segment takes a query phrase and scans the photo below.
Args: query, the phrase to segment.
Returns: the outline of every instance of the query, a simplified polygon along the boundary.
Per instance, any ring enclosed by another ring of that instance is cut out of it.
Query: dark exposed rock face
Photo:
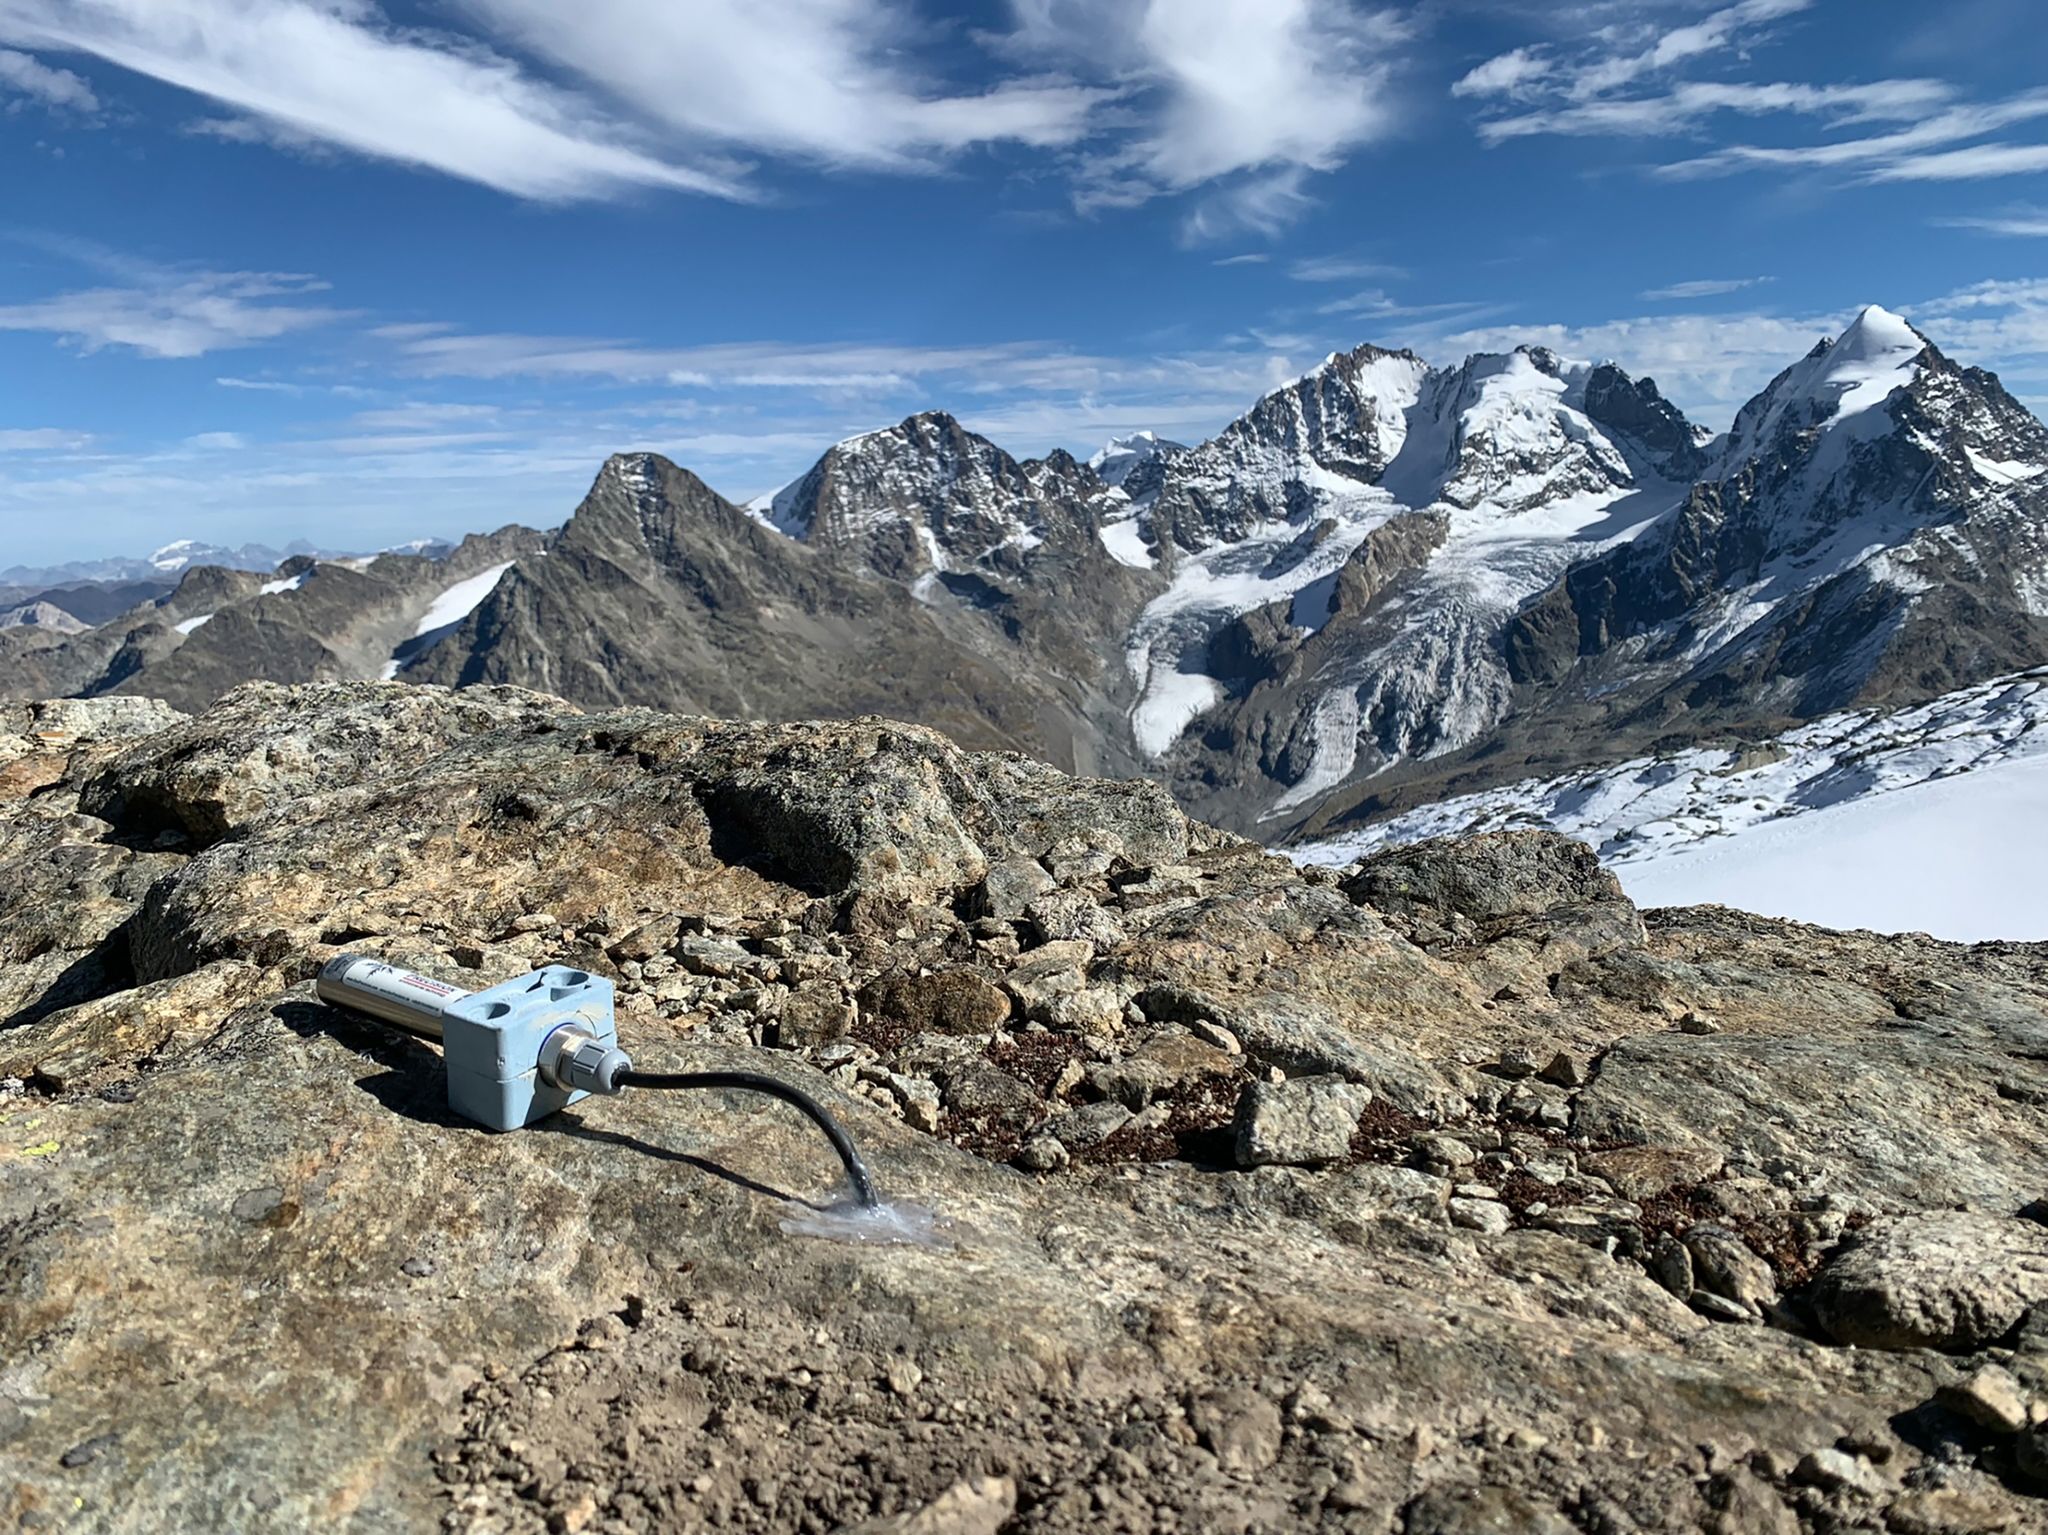
[[[384,672],[395,654],[421,642],[416,632],[435,600],[447,587],[541,550],[544,535],[515,526],[466,539],[439,559],[392,553],[369,560],[323,560],[294,555],[270,574],[203,564],[186,569],[171,590],[142,587],[115,612],[81,602],[95,626],[85,633],[50,636],[0,629],[0,696],[24,699],[64,695],[134,694],[161,699],[180,709],[200,710],[230,688],[249,680],[296,682],[375,677]]]
[[[1648,449],[1656,466],[1669,480],[1692,481],[1707,469],[1709,458],[1696,429],[1658,390],[1653,379],[1635,380],[1610,362],[1595,366],[1583,390],[1587,417]]]
[[[0,716],[0,1505],[10,1525],[114,1528],[909,1529],[2026,1529],[2034,1446],[2010,1425],[2048,1397],[2047,1151],[2048,951],[1835,934],[1713,908],[1639,915],[1578,847],[1534,833],[1435,843],[1332,876],[1291,865],[1185,818],[1155,785],[1088,782],[888,721],[768,725],[574,709],[516,688],[246,687],[192,721],[141,700],[101,699]],[[500,1137],[452,1121],[433,1050],[311,1000],[311,973],[344,946],[479,986],[563,958],[617,981],[621,1035],[642,1065],[767,1068],[824,1095],[857,1133],[886,1189],[958,1220],[952,1250],[847,1247],[781,1235],[777,1222],[830,1178],[825,1149],[793,1115],[740,1097],[630,1092]],[[1054,907],[1096,909],[1095,938],[1040,938]]]
[[[1366,345],[1332,357],[1320,368],[1267,396],[1208,443],[1159,461],[1151,476],[1132,477],[1123,487],[1132,498],[1151,495],[1150,526],[1169,562],[1174,548],[1191,551],[1241,538],[1255,522],[1299,519],[1313,511],[1318,499],[1309,482],[1319,476],[1364,487],[1378,481],[1398,452],[1406,412],[1428,367],[1411,353]]]
[[[1103,657],[1098,630],[1136,603],[1137,574],[1108,560],[1085,517],[1060,496],[1038,497],[1031,478],[1059,467],[1021,466],[944,417],[913,418],[876,465],[846,454],[805,481],[787,513],[802,517],[800,539],[766,526],[655,454],[612,458],[546,558],[521,565],[447,638],[405,671],[407,681],[538,685],[592,707],[631,702],[685,711],[786,719],[884,713],[936,726],[969,746],[1015,748],[1067,767],[1128,764],[1110,724],[1123,678]],[[911,517],[904,460],[939,452],[950,468],[949,490]],[[1003,530],[1038,538],[1047,555],[1024,577]],[[853,509],[864,495],[892,497],[863,521]],[[918,530],[930,533],[947,567],[933,567]],[[914,590],[907,580],[922,571],[931,586]],[[1075,526],[1050,527],[1054,509]]]

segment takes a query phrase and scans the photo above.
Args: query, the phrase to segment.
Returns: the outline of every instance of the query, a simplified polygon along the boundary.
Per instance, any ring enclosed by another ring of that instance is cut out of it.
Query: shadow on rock
[[[447,1107],[446,1073],[439,1054],[427,1044],[395,1028],[383,1027],[336,1008],[305,1001],[284,1001],[273,1009],[273,1015],[303,1038],[327,1036],[355,1055],[366,1057],[387,1069],[383,1073],[359,1078],[356,1085],[391,1111],[416,1122],[454,1128],[476,1128]]]
[[[357,1086],[391,1111],[413,1122],[490,1134],[448,1109],[446,1075],[440,1054],[427,1043],[396,1028],[375,1024],[341,1009],[306,1001],[285,1001],[273,1009],[273,1015],[302,1037],[327,1036],[354,1054],[370,1058],[387,1070],[357,1079]],[[529,1126],[529,1130],[566,1135],[681,1164],[723,1180],[752,1193],[807,1208],[821,1208],[795,1195],[759,1182],[707,1158],[651,1143],[622,1132],[597,1128],[576,1112],[563,1111]]]
[[[786,1203],[817,1209],[822,1207],[791,1193],[757,1181],[708,1158],[651,1143],[622,1132],[595,1128],[579,1114],[565,1110],[535,1124],[531,1129],[565,1135],[630,1151],[634,1153],[684,1165],[723,1180],[752,1193]]]

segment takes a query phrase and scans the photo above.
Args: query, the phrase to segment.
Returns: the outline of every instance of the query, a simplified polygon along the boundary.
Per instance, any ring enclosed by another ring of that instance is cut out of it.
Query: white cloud
[[[1009,144],[1044,152],[1077,178],[1076,204],[1085,212],[1218,185],[1229,201],[1191,218],[1188,228],[1270,229],[1309,203],[1277,193],[1395,130],[1388,84],[1412,23],[1362,0],[1010,0],[1012,26],[994,34],[936,27],[912,0],[452,0],[468,34],[400,27],[372,0],[0,0],[0,42],[85,54],[205,97],[229,111],[186,126],[209,137],[365,155],[458,176],[525,198],[563,202],[653,187],[745,199],[759,194],[754,159],[899,172],[935,170],[974,146]],[[948,80],[964,38],[1002,66],[967,87]],[[58,74],[16,53],[42,85],[55,90]]]
[[[364,0],[80,0],[59,8],[33,0],[0,0],[0,38],[31,47],[81,52],[223,103],[268,127],[374,157],[422,166],[530,198],[559,200],[609,194],[626,187],[647,186],[735,196],[741,191],[725,167],[674,164],[635,145],[625,131],[586,101],[533,79],[510,61],[477,44],[436,44],[394,29]]]
[[[1921,151],[1987,135],[2012,126],[2048,117],[2048,90],[2037,89],[1996,101],[1959,104],[1924,116],[1893,132],[1861,138],[1835,139],[1816,144],[1783,146],[1729,145],[1713,153],[1659,167],[1659,174],[1674,179],[1690,179],[1759,167],[1793,169],[1861,169],[1905,162]]]
[[[1461,97],[1516,96],[1551,73],[1551,61],[1537,48],[1519,47],[1488,60],[1469,71],[1451,86],[1451,95]]]
[[[1540,97],[1577,105],[1598,100],[1649,75],[1665,73],[1677,65],[1752,42],[1761,26],[1811,8],[1816,0],[1740,0],[1689,24],[1661,30],[1634,17],[1594,24],[1599,18],[1585,14],[1576,18],[1584,34],[1584,44],[1567,58],[1541,48],[1522,46],[1484,62],[1453,83],[1451,95],[1461,97],[1525,99]]]
[[[0,452],[38,452],[74,450],[85,446],[93,440],[89,434],[53,428],[31,428],[27,429],[0,429]]]
[[[1069,144],[1084,131],[1088,113],[1107,93],[1060,79],[1019,79],[966,95],[931,88],[907,62],[922,40],[923,24],[904,7],[867,0],[578,0],[461,0],[496,35],[575,72],[689,143],[710,143],[834,164],[910,169],[936,154],[1003,139],[1041,147]]]
[[[1389,80],[1410,31],[1397,14],[1345,0],[1011,0],[1016,27],[1000,41],[1009,54],[1119,87],[1119,115],[1131,125],[1117,142],[1092,146],[1081,158],[1083,208],[1128,206],[1158,195],[1230,181],[1183,221],[1182,238],[1192,243],[1234,232],[1275,233],[1312,204],[1302,185],[1305,173],[1332,170],[1354,151],[1397,130]]]
[[[1304,188],[1307,173],[1297,168],[1242,180],[1224,190],[1202,197],[1180,222],[1179,235],[1182,245],[1194,246],[1251,234],[1271,239],[1279,235],[1316,204]]]
[[[212,451],[238,452],[249,447],[249,440],[241,433],[221,430],[189,435],[184,441],[184,447],[203,452]]]
[[[1138,30],[1150,72],[1163,82],[1167,98],[1156,128],[1139,146],[1140,163],[1169,187],[1188,188],[1237,171],[1282,165],[1312,170],[1332,169],[1351,148],[1388,132],[1393,125],[1383,95],[1386,71],[1383,56],[1392,38],[1382,18],[1332,0],[1151,0]]]
[[[610,339],[467,332],[436,325],[380,326],[370,334],[392,345],[402,369],[421,376],[482,379],[579,378],[695,389],[752,389],[864,394],[895,394],[933,377],[974,378],[998,387],[1082,386],[1099,377],[1104,361],[1029,342],[949,347],[914,347],[883,344],[750,342],[667,347]]]
[[[1486,120],[1478,126],[1481,138],[1491,144],[1533,135],[1666,135],[1686,132],[1720,111],[1752,116],[1780,113],[1817,115],[1839,124],[1876,120],[1902,120],[1925,114],[1946,102],[1953,93],[1939,81],[1891,80],[1865,85],[1821,86],[1776,82],[1680,82],[1655,95],[1596,98],[1551,109]]]
[[[1861,123],[1902,124],[1885,133],[1802,144],[1734,144],[1654,169],[1668,179],[1688,179],[1760,168],[1791,170],[1854,168],[1870,180],[1948,180],[2020,174],[2048,167],[2048,146],[1994,144],[1927,154],[2048,114],[2048,93],[2036,89],[1998,102],[1957,102],[1955,88],[1941,80],[1910,78],[1838,83],[1673,78],[1677,68],[1731,54],[1743,59],[1770,34],[1772,24],[1813,8],[1814,0],[1740,0],[1687,25],[1659,29],[1624,11],[1580,17],[1580,45],[1526,46],[1488,60],[1453,85],[1452,94],[1494,103],[1475,126],[1488,144],[1537,135],[1664,136],[1699,132],[1717,114],[1807,116],[1834,128]]]
[[[1687,281],[1642,292],[1639,297],[1648,300],[1686,300],[1723,295],[1772,281],[1770,277],[1747,277],[1728,279],[1707,279]]]
[[[1578,72],[1570,87],[1576,96],[1589,96],[1633,82],[1641,77],[1731,47],[1741,40],[1748,29],[1810,9],[1817,0],[1743,0],[1713,12],[1699,21],[1664,32],[1640,51],[1615,53],[1596,60]]]
[[[351,419],[354,425],[367,431],[394,432],[420,432],[465,423],[495,421],[501,413],[500,408],[492,405],[446,402],[408,402],[395,407],[356,412]]]
[[[2017,206],[1992,215],[1945,218],[1932,221],[1939,226],[1969,229],[2005,237],[2048,238],[2048,208],[2032,206]]]
[[[11,91],[49,106],[89,115],[98,110],[99,103],[89,83],[73,72],[47,66],[28,54],[0,48],[0,93]]]
[[[1328,255],[1298,259],[1290,264],[1288,275],[1295,280],[1307,282],[1362,281],[1378,278],[1398,278],[1407,275],[1402,268],[1342,255]]]
[[[1271,259],[1269,253],[1254,252],[1239,254],[1214,260],[1211,264],[1221,267],[1267,263]]]
[[[320,445],[330,451],[346,455],[386,455],[412,453],[439,454],[453,448],[464,448],[514,442],[516,438],[509,432],[492,430],[465,432],[418,432],[401,430],[387,433],[375,433],[322,439]]]
[[[224,349],[249,345],[329,323],[342,312],[295,301],[326,286],[301,275],[235,272],[156,273],[142,268],[129,268],[142,280],[131,286],[96,288],[0,308],[0,331],[52,332],[88,352],[121,346],[155,358],[189,358]]]
[[[1992,144],[1908,157],[1872,171],[1871,178],[1880,181],[1969,180],[2048,171],[2048,144],[2013,145]]]

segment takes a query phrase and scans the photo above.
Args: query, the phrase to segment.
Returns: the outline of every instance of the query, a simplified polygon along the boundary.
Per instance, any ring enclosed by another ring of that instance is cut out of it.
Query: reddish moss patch
[[[1048,1032],[1006,1035],[992,1043],[984,1052],[992,1063],[1031,1086],[1040,1096],[1050,1100],[1056,1083],[1071,1062],[1090,1060],[1090,1052],[1079,1040],[1071,1036]]]
[[[1200,1162],[1228,1161],[1227,1139],[1247,1072],[1229,1076],[1204,1078],[1182,1086],[1156,1099],[1153,1106],[1166,1105],[1170,1115],[1164,1124],[1143,1127],[1126,1126],[1097,1145],[1074,1155],[1075,1162],[1095,1164],[1181,1160]]]
[[[1412,1138],[1435,1128],[1423,1119],[1400,1110],[1379,1097],[1374,1097],[1362,1113],[1352,1139],[1350,1153],[1350,1162],[1398,1165],[1406,1162],[1410,1154]]]

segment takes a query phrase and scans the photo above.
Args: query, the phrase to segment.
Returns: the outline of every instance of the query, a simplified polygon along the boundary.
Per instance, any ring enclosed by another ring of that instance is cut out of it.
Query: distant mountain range
[[[1758,738],[1836,710],[1908,705],[2048,661],[2048,431],[1983,370],[1958,367],[1900,317],[1873,307],[1782,373],[1717,437],[1689,422],[1648,379],[1529,346],[1444,367],[1368,345],[1335,355],[1194,447],[1138,433],[1082,462],[1063,452],[1020,461],[939,411],[837,443],[789,487],[742,508],[652,453],[615,455],[567,524],[549,535],[508,528],[431,559],[291,560],[268,584],[234,570],[191,569],[173,591],[81,635],[31,625],[0,632],[0,665],[14,690],[155,692],[187,707],[243,676],[391,676],[414,682],[521,684],[583,701],[768,718],[877,712],[937,724],[974,747],[1008,746],[1077,770],[1162,778],[1196,814],[1261,838],[1326,837],[1445,796],[1687,746]]]
[[[304,540],[295,541],[280,550],[257,544],[228,547],[182,538],[141,557],[117,557],[75,562],[49,567],[10,566],[0,570],[0,587],[53,587],[84,582],[115,583],[174,579],[186,569],[202,565],[268,573],[286,559],[299,555],[330,558],[338,557],[340,551],[324,551]]]
[[[435,552],[336,557],[290,556],[270,570],[254,571],[214,564],[190,564],[172,581],[81,584],[18,594],[12,607],[0,608],[0,697],[46,697],[130,693],[161,697],[184,709],[199,709],[243,680],[307,681],[395,675],[410,656],[442,635],[458,615],[450,604],[482,597],[475,578],[487,570],[495,580],[519,554],[535,558],[546,549],[546,534],[510,527],[449,546],[437,542],[423,546]],[[114,614],[94,611],[119,603]]]

